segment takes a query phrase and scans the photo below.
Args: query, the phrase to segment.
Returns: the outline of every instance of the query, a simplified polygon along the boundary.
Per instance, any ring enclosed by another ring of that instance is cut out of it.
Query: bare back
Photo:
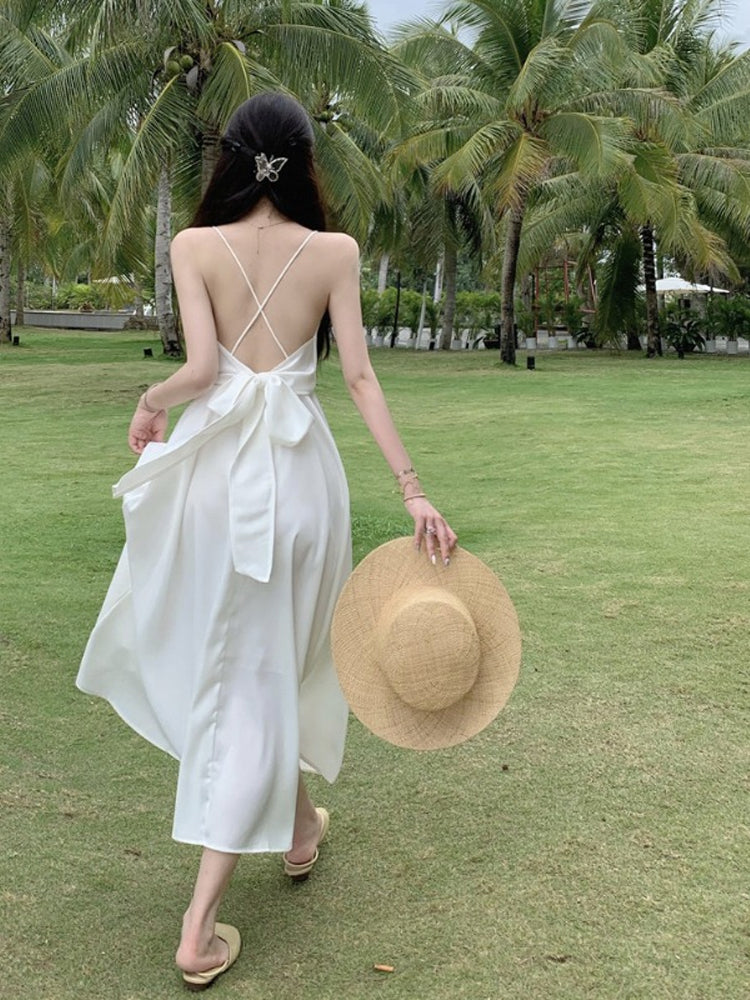
[[[249,368],[258,372],[270,370],[314,337],[327,306],[330,283],[330,269],[325,259],[328,255],[319,253],[319,242],[325,243],[325,234],[317,234],[291,221],[262,228],[244,220],[217,228],[201,230],[199,269],[209,296],[219,342]]]

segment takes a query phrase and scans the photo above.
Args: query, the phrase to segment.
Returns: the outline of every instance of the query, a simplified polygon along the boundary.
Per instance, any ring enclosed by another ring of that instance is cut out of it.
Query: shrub
[[[88,310],[104,308],[106,304],[106,299],[102,290],[95,285],[78,283],[68,283],[59,285],[55,303],[57,309]]]
[[[705,330],[709,338],[724,337],[734,340],[740,337],[750,340],[750,298],[743,295],[714,295],[709,297],[706,307],[704,324]]]
[[[665,342],[677,352],[679,358],[684,358],[685,354],[704,350],[705,340],[701,332],[702,320],[688,309],[677,308],[667,312],[663,325]]]

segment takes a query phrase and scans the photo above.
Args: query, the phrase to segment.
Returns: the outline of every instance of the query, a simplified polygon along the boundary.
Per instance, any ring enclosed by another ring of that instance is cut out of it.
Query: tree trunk
[[[26,270],[20,258],[17,265],[17,280],[16,303],[16,327],[25,325],[25,284]]]
[[[387,277],[389,262],[389,254],[385,252],[381,254],[379,266],[377,291],[379,295],[382,295],[387,286]]]
[[[10,309],[10,287],[11,269],[10,246],[10,231],[9,212],[3,199],[0,199],[0,341],[8,341],[12,340]]]
[[[441,256],[438,260],[436,265],[433,298],[433,302],[438,303],[442,295],[443,283],[443,260]]]
[[[659,324],[658,303],[656,287],[656,264],[653,228],[648,224],[641,229],[641,239],[643,250],[644,283],[646,296],[647,356],[651,358],[657,355],[662,355],[662,348]]]
[[[449,243],[445,247],[443,266],[445,301],[443,313],[443,322],[439,342],[440,349],[449,351],[453,336],[456,302],[457,252],[455,246]]]
[[[201,143],[201,193],[204,194],[212,175],[220,154],[220,130],[216,127],[207,125],[203,132]]]
[[[422,298],[418,323],[418,326],[414,340],[414,348],[416,349],[420,342],[425,323],[426,311],[427,289],[427,280],[425,277],[423,284]]]
[[[398,269],[396,280],[396,298],[394,312],[394,319],[392,331],[390,339],[390,347],[394,348],[398,339],[399,325],[400,298],[401,296],[401,271]]]
[[[175,318],[172,308],[172,278],[169,252],[171,233],[171,196],[169,171],[165,166],[160,173],[158,188],[157,215],[155,246],[155,306],[160,335],[165,353],[171,356],[177,356],[181,353]]]
[[[511,209],[505,244],[501,282],[501,359],[504,364],[516,365],[516,342],[514,300],[516,277],[522,227],[524,216],[524,203],[523,202]]]
[[[139,319],[144,319],[144,309],[143,290],[140,281],[136,280],[134,283],[134,316]]]

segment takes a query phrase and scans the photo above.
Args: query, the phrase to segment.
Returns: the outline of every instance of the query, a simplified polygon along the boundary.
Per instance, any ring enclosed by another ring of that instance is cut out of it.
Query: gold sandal
[[[228,958],[220,965],[204,971],[191,973],[183,972],[183,981],[188,990],[196,992],[206,989],[212,985],[216,978],[228,970],[236,961],[241,949],[241,938],[238,930],[231,925],[216,923],[215,928],[215,935],[228,945]]]
[[[300,863],[294,863],[288,860],[285,854],[283,856],[285,873],[295,882],[300,882],[306,880],[318,859],[319,855],[319,851],[316,846],[315,854],[308,861]],[[330,820],[330,816],[325,808],[319,807],[316,812],[321,822],[321,831],[318,841],[318,845],[322,844],[328,831]]]

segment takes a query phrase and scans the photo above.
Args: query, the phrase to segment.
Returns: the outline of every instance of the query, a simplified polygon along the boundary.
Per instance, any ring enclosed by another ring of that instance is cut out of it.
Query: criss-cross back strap
[[[286,264],[261,302],[244,268],[235,251],[219,227],[212,227],[220,237],[234,259],[255,301],[257,308],[255,313],[238,338],[230,351],[233,356],[247,334],[258,319],[262,317],[272,337],[285,359],[289,357],[287,352],[277,337],[271,325],[265,312],[265,307],[278,286],[303,249],[317,232],[313,230],[308,234]]]

